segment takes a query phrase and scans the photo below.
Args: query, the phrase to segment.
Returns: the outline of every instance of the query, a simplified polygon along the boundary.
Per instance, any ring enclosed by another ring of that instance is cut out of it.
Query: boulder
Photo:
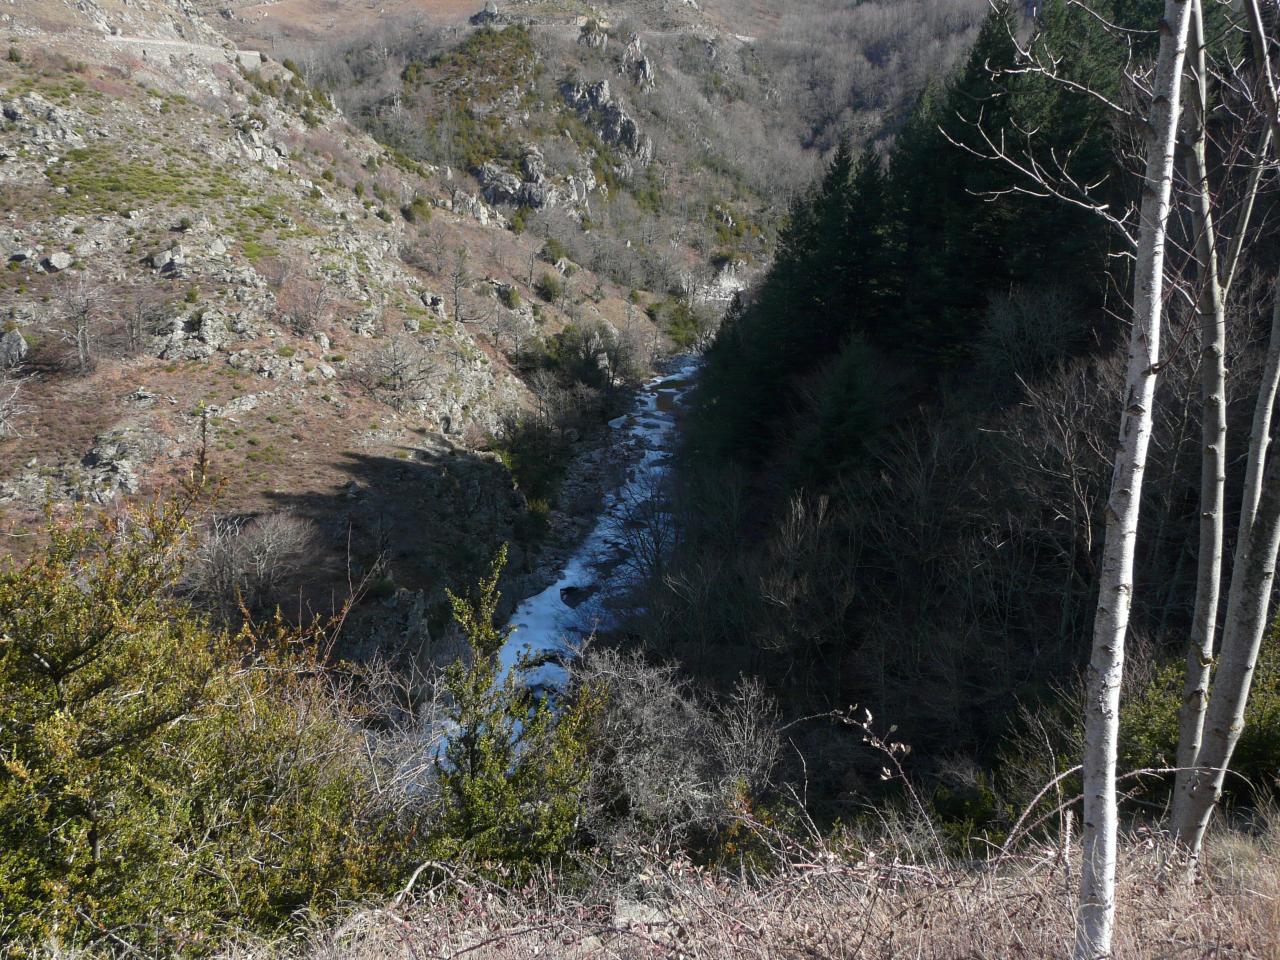
[[[486,0],[485,7],[469,18],[469,22],[475,26],[490,26],[505,22],[505,18],[500,12],[495,0]]]
[[[47,272],[59,272],[70,267],[73,262],[73,257],[66,252],[58,251],[48,255],[41,260],[41,265]]]
[[[0,370],[16,367],[24,361],[28,352],[28,344],[20,331],[15,327],[0,334]]]
[[[149,255],[147,262],[152,268],[168,275],[176,275],[187,262],[185,249],[180,246],[156,251]]]

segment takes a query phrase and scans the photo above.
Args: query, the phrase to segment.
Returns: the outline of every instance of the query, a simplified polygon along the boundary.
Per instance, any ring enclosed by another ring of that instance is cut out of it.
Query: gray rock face
[[[207,311],[197,316],[173,318],[169,329],[162,337],[157,347],[157,354],[160,358],[169,360],[182,359],[191,360],[208,358],[225,345],[230,338],[225,319],[218,311]]]
[[[555,187],[544,181],[539,182],[526,182],[522,184],[518,196],[518,202],[522,205],[538,209],[553,207],[559,203],[560,193]]]
[[[640,39],[637,34],[632,34],[629,44],[624,52],[621,72],[631,79],[632,83],[646,91],[652,91],[656,85],[656,73],[652,62],[644,53]]]
[[[484,8],[469,18],[469,22],[475,26],[493,26],[506,22],[506,17],[502,15],[495,0],[486,0]]]
[[[636,121],[614,100],[607,79],[585,86],[579,83],[566,83],[562,88],[562,93],[566,100],[582,117],[584,121],[594,124],[602,139],[606,142],[619,147],[632,158],[642,164],[649,164],[654,158],[654,149],[652,139],[641,131]]]
[[[522,171],[526,181],[540,182],[546,177],[546,161],[540,149],[535,145],[526,146],[521,162]]]
[[[517,202],[521,188],[521,180],[490,161],[482,165],[477,173],[485,199],[492,204]]]
[[[0,370],[9,369],[17,366],[23,362],[28,352],[28,345],[21,332],[15,327],[0,335]]]
[[[458,214],[471,217],[482,225],[487,225],[493,216],[490,209],[479,197],[456,189],[452,199],[452,209]]]
[[[26,143],[41,149],[54,149],[61,146],[83,146],[84,140],[76,128],[77,124],[67,111],[53,104],[33,91],[16,99],[0,101],[0,116],[13,125]]]
[[[138,470],[165,450],[166,442],[161,436],[147,429],[123,428],[98,436],[90,449],[81,461],[82,474],[77,480],[76,498],[101,503],[109,502],[118,492],[137,493],[140,487]]]
[[[607,33],[593,20],[584,25],[577,41],[579,45],[602,51],[607,49],[609,38]]]
[[[546,178],[546,162],[540,150],[530,145],[521,160],[521,170],[525,180],[491,162],[484,163],[477,172],[485,199],[491,204],[512,204],[537,208],[552,207],[559,202],[561,194]]]

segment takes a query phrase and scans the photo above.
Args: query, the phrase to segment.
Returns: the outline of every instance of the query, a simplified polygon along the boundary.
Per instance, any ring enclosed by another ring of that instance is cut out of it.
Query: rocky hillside
[[[171,485],[205,448],[224,483],[215,528],[241,552],[289,527],[292,578],[269,598],[326,611],[358,582],[409,607],[438,605],[446,585],[474,581],[497,542],[512,542],[510,599],[538,588],[582,531],[607,479],[596,442],[626,385],[664,354],[704,343],[725,303],[767,264],[777,223],[839,127],[864,140],[888,137],[919,77],[909,69],[891,97],[867,93],[920,48],[942,63],[962,47],[973,24],[966,1],[930,10],[872,11],[838,23],[833,38],[861,37],[865,70],[853,78],[822,66],[830,52],[794,34],[795,12],[777,5],[656,1],[604,7],[556,2],[394,4],[284,0],[272,4],[31,0],[0,13],[0,174],[4,297],[0,304],[0,535],[18,556],[37,544],[30,532],[46,503],[108,505]],[[806,0],[805,11],[827,17],[827,0]]]
[[[5,414],[0,439],[0,525],[6,549],[21,553],[34,543],[28,532],[47,501],[105,504],[151,492],[186,474],[203,443],[226,484],[217,510],[241,524],[282,512],[307,521],[313,545],[304,600],[317,607],[344,592],[350,575],[438,593],[526,523],[527,501],[492,448],[505,413],[534,404],[514,364],[569,325],[615,339],[619,330],[660,349],[641,309],[645,299],[509,228],[508,219],[441,169],[388,150],[347,123],[328,95],[312,89],[289,67],[233,45],[180,3],[42,3],[7,8],[0,26],[0,179],[5,214],[0,236]],[[556,515],[551,539],[574,536],[575,520]],[[514,570],[537,576],[537,562],[518,551]],[[531,184],[539,182],[537,152],[524,156]]]

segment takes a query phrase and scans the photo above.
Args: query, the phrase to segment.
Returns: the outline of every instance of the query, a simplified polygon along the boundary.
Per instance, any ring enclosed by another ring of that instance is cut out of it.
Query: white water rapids
[[[639,389],[630,412],[608,423],[617,455],[630,463],[624,482],[606,495],[603,508],[588,536],[572,554],[556,581],[543,591],[522,601],[510,618],[512,633],[502,653],[503,671],[516,667],[522,655],[548,661],[526,671],[525,682],[531,687],[555,688],[563,684],[566,670],[555,660],[571,651],[595,629],[611,625],[612,603],[622,596],[657,552],[664,548],[671,522],[663,482],[677,439],[676,423],[678,410],[693,383],[700,361],[686,358],[673,372],[650,379]]]

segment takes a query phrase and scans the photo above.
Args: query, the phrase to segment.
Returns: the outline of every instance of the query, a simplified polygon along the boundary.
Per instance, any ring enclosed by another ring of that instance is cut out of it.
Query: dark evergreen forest
[[[1074,5],[1052,4],[1033,43],[1062,52],[1060,74],[1098,97],[1019,69],[1016,12],[994,11],[957,75],[929,87],[886,152],[839,145],[819,183],[794,201],[773,267],[756,291],[734,306],[709,352],[685,460],[685,537],[640,629],[658,649],[723,682],[741,672],[767,677],[796,716],[860,703],[899,728],[941,781],[962,780],[959,796],[992,798],[986,783],[1030,762],[1048,766],[1044,738],[1074,756],[1073,715],[1090,634],[1105,501],[1123,373],[1122,340],[1130,259],[1119,232],[1092,206],[1118,210],[1137,200],[1136,172],[1117,162],[1134,133],[1117,125],[1103,100],[1120,97],[1125,44],[1094,15]],[[1198,354],[1193,312],[1174,297],[1161,399],[1167,414],[1153,446],[1134,623],[1140,651],[1132,660],[1133,711],[1162,717],[1130,736],[1132,760],[1156,765],[1175,737],[1171,663],[1181,659],[1194,591],[1198,421],[1193,395]],[[1242,284],[1231,309],[1241,320],[1230,360],[1245,384],[1255,379],[1265,295],[1260,284]],[[807,749],[832,756],[828,798],[858,789],[847,773],[857,743],[816,723]],[[1012,165],[989,159],[996,135],[1009,155],[1038,157],[1080,191],[1045,197]],[[1120,0],[1103,11],[1121,25],[1155,22],[1158,4]],[[1256,249],[1246,271],[1270,266],[1274,252]],[[1185,251],[1189,226],[1173,225]],[[1220,29],[1214,43],[1239,42]]]

